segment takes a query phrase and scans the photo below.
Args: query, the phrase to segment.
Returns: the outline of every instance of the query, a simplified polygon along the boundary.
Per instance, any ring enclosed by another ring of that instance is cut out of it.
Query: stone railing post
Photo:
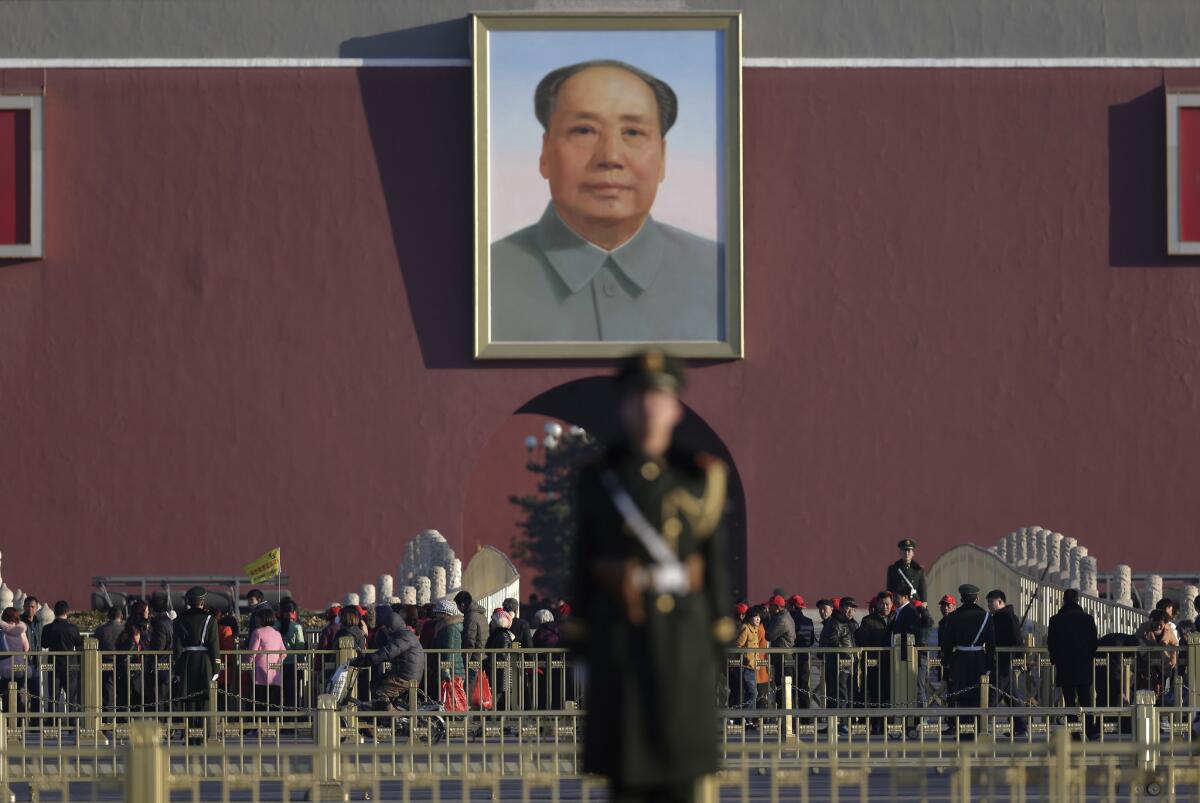
[[[1132,574],[1131,567],[1127,565],[1118,565],[1114,568],[1113,579],[1114,589],[1110,591],[1110,596],[1119,604],[1127,606],[1132,606]]]
[[[1142,601],[1144,610],[1149,611],[1153,610],[1158,601],[1163,598],[1163,578],[1158,575],[1151,575],[1147,578],[1145,598]]]
[[[1060,559],[1057,567],[1052,567],[1051,572],[1057,572],[1058,576],[1058,583],[1064,587],[1070,587],[1072,559],[1073,554],[1078,545],[1078,541],[1073,537],[1065,536],[1062,540],[1060,547]]]
[[[1064,547],[1064,539],[1061,533],[1051,532],[1046,539],[1046,564],[1050,567],[1046,577],[1048,582],[1055,583],[1061,581],[1060,568],[1063,559],[1061,553]]]
[[[1197,614],[1196,605],[1196,600],[1197,596],[1200,591],[1195,585],[1188,585],[1183,588],[1179,617],[1181,621],[1195,620]]]
[[[1082,563],[1088,554],[1087,548],[1082,546],[1076,546],[1071,549],[1069,575],[1067,587],[1082,590]]]
[[[1083,594],[1095,597],[1098,597],[1098,587],[1097,582],[1098,566],[1096,558],[1092,556],[1088,556],[1082,560],[1081,569],[1081,590]]]

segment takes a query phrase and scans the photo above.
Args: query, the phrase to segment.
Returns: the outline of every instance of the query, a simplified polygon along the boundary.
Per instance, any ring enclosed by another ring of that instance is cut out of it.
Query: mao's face
[[[543,144],[539,165],[542,176],[547,179],[556,210],[569,226],[585,236],[594,228],[628,228],[630,236],[640,227],[654,203],[658,185],[665,176],[665,147],[656,100],[650,87],[635,75],[618,68],[594,66],[567,79],[559,89]]]

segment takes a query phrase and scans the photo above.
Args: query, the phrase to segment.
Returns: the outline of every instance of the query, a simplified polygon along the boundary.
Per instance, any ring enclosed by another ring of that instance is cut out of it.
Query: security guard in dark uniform
[[[990,613],[977,604],[979,589],[970,583],[959,586],[961,606],[945,618],[942,630],[940,647],[943,666],[949,667],[949,682],[952,704],[957,707],[974,708],[980,705],[980,677],[988,672],[993,663],[995,651],[995,635]]]
[[[185,595],[187,610],[175,620],[173,642],[174,665],[173,670],[174,696],[181,701],[180,709],[187,711],[203,711],[208,710],[210,683],[218,673],[219,649],[218,623],[215,614],[205,609],[206,591],[203,587],[196,586],[189,589]],[[200,718],[190,718],[189,727],[198,727],[202,724]]]
[[[627,361],[617,376],[623,438],[580,472],[577,490],[577,535],[573,557],[573,615],[562,623],[563,635],[588,665],[589,687],[584,755],[586,771],[610,778],[614,801],[692,801],[712,799],[711,775],[718,770],[716,684],[725,649],[734,636],[734,623],[727,615],[729,595],[725,551],[726,466],[711,456],[690,452],[673,442],[673,430],[684,414],[678,396],[684,381],[682,364],[654,350]]]
[[[893,594],[901,590],[905,591],[909,596],[910,600],[915,601],[927,602],[925,572],[922,566],[912,559],[916,548],[916,543],[910,539],[902,539],[897,545],[901,553],[901,558],[888,567],[886,575],[886,589]]]

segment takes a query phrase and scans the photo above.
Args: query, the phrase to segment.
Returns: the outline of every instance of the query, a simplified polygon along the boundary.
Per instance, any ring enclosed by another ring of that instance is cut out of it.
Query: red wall
[[[462,549],[480,540],[463,530],[465,500],[478,454],[524,402],[558,383],[607,369],[591,364],[474,364],[470,358],[472,217],[468,70],[49,71],[46,78],[46,259],[0,265],[0,545],[7,584],[83,602],[89,576],[105,572],[226,572],[277,544],[303,603],[316,604],[395,565],[409,535],[436,526]],[[755,70],[745,72],[745,277],[748,359],[695,369],[689,401],[730,447],[746,487],[751,590],[759,595],[778,583],[812,596],[875,591],[898,537],[916,537],[926,558],[964,539],[989,543],[1013,527],[1036,522],[1082,539],[1106,570],[1120,561],[1151,568],[1188,556],[1200,498],[1191,488],[1200,467],[1200,262],[1165,257],[1161,70]]]

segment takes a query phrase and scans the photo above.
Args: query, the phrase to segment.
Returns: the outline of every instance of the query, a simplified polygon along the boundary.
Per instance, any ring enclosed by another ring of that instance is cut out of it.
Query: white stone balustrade
[[[1163,578],[1158,575],[1148,575],[1146,583],[1146,592],[1142,602],[1145,610],[1149,611],[1153,610],[1158,601],[1163,598]]]

